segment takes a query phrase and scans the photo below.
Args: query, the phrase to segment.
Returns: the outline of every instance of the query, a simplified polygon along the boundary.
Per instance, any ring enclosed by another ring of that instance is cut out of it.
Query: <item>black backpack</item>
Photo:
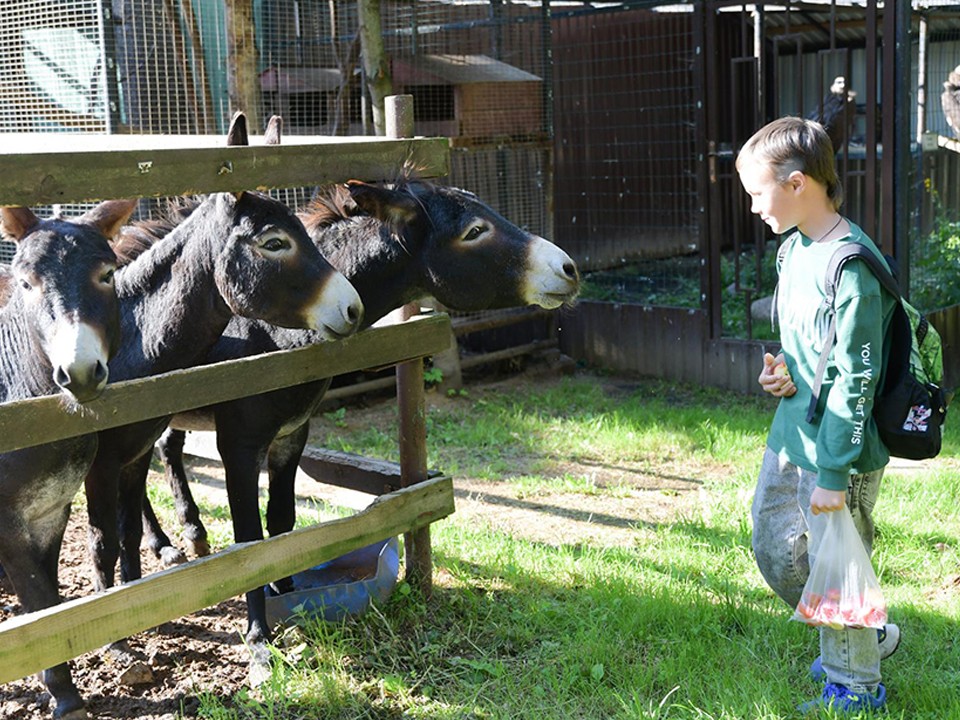
[[[892,338],[882,387],[877,388],[872,413],[882,441],[892,456],[911,459],[933,458],[941,451],[942,428],[946,415],[946,397],[940,385],[941,377],[927,377],[918,359],[922,347],[927,357],[935,355],[942,373],[942,360],[939,336],[925,318],[903,300],[896,278],[873,251],[859,242],[849,242],[842,245],[831,258],[826,275],[824,302],[832,308],[841,271],[845,263],[854,257],[865,261],[884,287],[898,299],[890,326]],[[806,419],[811,423],[815,418],[821,386],[829,355],[836,341],[836,315],[831,320],[816,372],[812,395]],[[917,319],[916,329],[911,322],[911,314]]]

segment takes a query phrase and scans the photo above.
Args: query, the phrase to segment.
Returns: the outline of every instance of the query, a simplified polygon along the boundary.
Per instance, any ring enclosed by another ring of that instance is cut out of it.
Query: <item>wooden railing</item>
[[[379,496],[368,508],[351,517],[323,523],[255,543],[247,543],[119,587],[0,623],[0,683],[20,678],[132,634],[211,605],[371,543],[402,533],[423,533],[429,524],[454,512],[452,481],[445,477],[425,478],[418,468],[426,456],[422,392],[400,392],[399,436],[401,440],[400,490]],[[1,148],[16,148],[16,154],[0,154],[0,205],[35,205],[128,197],[152,197],[212,192],[308,186],[329,181],[390,179],[404,167],[414,167],[423,178],[446,175],[450,153],[446,139],[296,138],[283,145],[224,147],[222,137],[19,135],[0,139]],[[402,363],[401,367],[418,367],[422,391],[422,358],[446,350],[452,337],[448,316],[439,313],[367,330],[345,340],[236,360],[108,385],[101,397],[85,405],[83,413],[68,413],[57,396],[0,404],[0,453],[366,368]],[[429,588],[429,543],[426,558],[413,558],[425,588]]]

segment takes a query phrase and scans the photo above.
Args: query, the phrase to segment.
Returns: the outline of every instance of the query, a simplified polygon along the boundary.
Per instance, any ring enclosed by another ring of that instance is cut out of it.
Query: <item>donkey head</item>
[[[9,275],[12,284],[10,294],[19,296],[51,369],[54,384],[78,402],[86,402],[98,396],[107,382],[107,362],[118,348],[120,339],[118,305],[113,278],[117,260],[106,238],[115,234],[131,215],[138,202],[134,200],[116,200],[102,203],[76,220],[54,219],[40,220],[27,208],[12,207],[0,209],[5,235],[18,244]]]
[[[464,311],[534,305],[550,309],[572,303],[579,291],[580,280],[576,264],[563,250],[545,239],[524,230],[507,220],[468,191],[416,181],[400,183],[392,189],[351,181],[348,186],[352,199],[361,210],[382,220],[391,227],[410,254],[419,258],[429,286],[423,289],[451,309]]]
[[[215,269],[215,280],[222,296],[234,314],[260,319],[283,327],[312,329],[321,333],[325,339],[339,339],[358,330],[363,314],[363,305],[355,288],[324,259],[308,235],[302,223],[287,206],[265,194],[252,192],[224,193],[213,196],[216,215],[229,215],[230,236],[220,252]]]

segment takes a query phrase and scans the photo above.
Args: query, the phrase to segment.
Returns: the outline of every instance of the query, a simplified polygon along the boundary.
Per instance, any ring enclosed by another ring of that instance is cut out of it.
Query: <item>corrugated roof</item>
[[[339,70],[330,68],[308,67],[280,68],[270,67],[263,71],[260,75],[262,90],[268,92],[279,91],[285,93],[323,92],[338,90],[341,84],[341,78]]]
[[[439,54],[393,58],[395,78],[400,77],[402,82],[409,84],[436,82],[457,85],[476,83],[523,82],[540,81],[541,78],[523,70],[485,55],[468,55]]]

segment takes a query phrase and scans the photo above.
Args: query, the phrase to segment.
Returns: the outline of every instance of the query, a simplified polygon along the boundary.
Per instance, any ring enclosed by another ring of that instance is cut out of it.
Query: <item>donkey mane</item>
[[[169,234],[192,214],[201,203],[203,198],[195,197],[174,197],[168,201],[158,217],[144,220],[139,220],[124,226],[115,238],[110,242],[116,255],[119,267],[126,266],[152,247],[156,242]]]
[[[356,214],[358,210],[345,186],[338,184],[321,187],[313,197],[304,210],[302,219],[307,230],[311,235],[318,230],[335,224]]]
[[[367,214],[358,208],[351,196],[349,189],[343,184],[320,186],[311,200],[299,215],[311,237],[317,231],[356,216]],[[420,188],[429,192],[435,187],[432,183],[412,177],[413,169],[404,169],[396,180],[388,185],[393,191],[407,194],[417,200],[416,188]]]
[[[3,305],[0,311],[0,357],[0,375],[8,380],[4,387],[0,387],[0,401],[16,399],[52,393],[57,389],[51,378],[52,365],[44,352],[33,352],[30,348],[40,345],[34,324],[27,321],[27,313],[22,304],[22,296],[16,293],[12,273],[5,269],[0,275],[0,291],[4,296]],[[24,362],[24,355],[29,356],[30,362]]]

